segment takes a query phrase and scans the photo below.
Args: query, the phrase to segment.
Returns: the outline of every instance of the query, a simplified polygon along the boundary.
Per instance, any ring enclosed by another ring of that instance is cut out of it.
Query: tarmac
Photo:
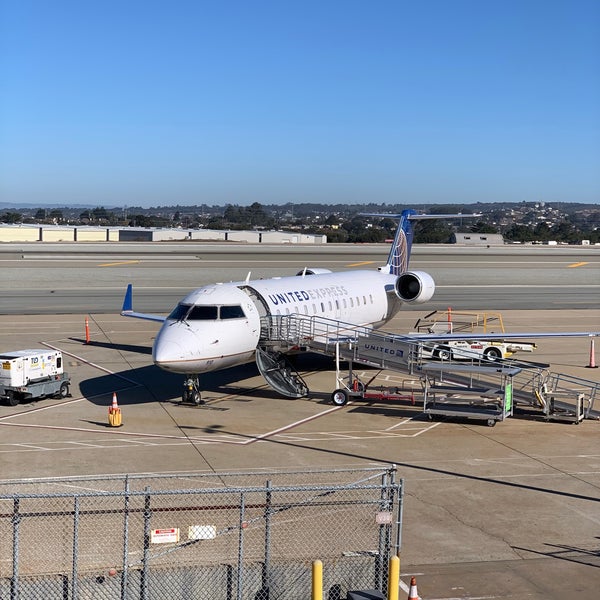
[[[155,369],[149,352],[156,325],[112,315],[88,315],[90,343],[85,342],[85,315],[54,316],[0,317],[5,348],[50,347],[62,350],[72,379],[72,398],[43,400],[12,407],[0,406],[2,479],[107,474],[296,469],[355,467],[395,463],[406,484],[401,560],[403,578],[417,574],[420,594],[425,598],[562,598],[575,588],[578,598],[596,598],[600,560],[600,421],[586,420],[578,425],[514,417],[491,428],[477,422],[451,420],[433,423],[422,417],[420,382],[394,373],[382,372],[373,384],[398,385],[415,393],[416,402],[357,401],[344,407],[333,407],[329,398],[337,382],[330,357],[300,356],[297,366],[311,390],[310,397],[296,400],[282,398],[268,388],[252,364],[203,377],[205,405],[195,407],[179,403],[181,378]],[[590,357],[588,339],[541,340],[535,360],[552,362],[552,370],[598,381],[598,371],[587,367]],[[572,330],[584,326],[590,315],[588,310],[561,315],[561,323]],[[502,313],[507,330],[516,330],[534,317],[520,312]],[[116,392],[124,426],[109,427],[107,411]],[[535,313],[536,324],[557,326],[555,310]],[[414,320],[414,314],[397,318],[393,329],[401,330]]]
[[[396,463],[405,487],[400,575],[405,583],[416,575],[420,595],[426,599],[490,598],[530,599],[597,598],[600,579],[600,421],[588,419],[577,425],[518,415],[489,428],[479,422],[452,419],[431,422],[423,418],[421,385],[417,378],[381,371],[372,384],[397,385],[415,395],[415,405],[408,401],[358,401],[338,408],[329,401],[336,384],[332,358],[309,355],[299,357],[296,365],[311,390],[308,398],[293,400],[280,397],[268,387],[252,363],[202,377],[205,404],[198,407],[180,404],[181,377],[158,370],[152,363],[150,349],[159,324],[120,317],[115,313],[0,315],[3,350],[42,347],[61,349],[72,380],[72,398],[40,400],[11,407],[0,405],[0,460],[2,481],[55,476],[139,473],[209,472],[356,467]],[[570,331],[598,329],[600,309],[566,310],[503,310],[502,315],[506,331]],[[551,365],[551,371],[600,382],[600,369],[589,368],[595,360],[588,338],[541,339],[532,359]],[[427,313],[427,309],[400,313],[385,330],[402,333],[412,329],[417,318]],[[113,394],[117,395],[123,427],[109,427],[108,412]],[[86,344],[85,318],[91,339]]]

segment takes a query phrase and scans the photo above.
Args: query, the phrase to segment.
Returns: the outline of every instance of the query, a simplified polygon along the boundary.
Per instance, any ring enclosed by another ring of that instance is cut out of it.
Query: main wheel
[[[502,358],[502,354],[500,350],[497,348],[489,348],[485,350],[484,355],[486,359],[493,362],[498,360]]]
[[[436,350],[436,357],[443,361],[448,361],[452,359],[452,352],[449,348],[445,347],[441,347]]]
[[[345,405],[348,401],[348,395],[346,391],[342,389],[337,389],[332,393],[331,398],[332,402],[337,405],[341,406]]]
[[[9,406],[13,406],[13,407],[18,405],[20,400],[19,395],[14,393],[12,390],[10,390],[6,392],[7,402]]]

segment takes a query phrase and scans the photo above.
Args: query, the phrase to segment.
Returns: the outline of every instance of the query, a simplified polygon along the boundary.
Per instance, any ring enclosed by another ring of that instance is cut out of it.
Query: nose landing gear
[[[198,406],[204,403],[202,399],[199,384],[199,379],[197,375],[187,375],[183,385],[182,398],[182,403],[191,404]]]

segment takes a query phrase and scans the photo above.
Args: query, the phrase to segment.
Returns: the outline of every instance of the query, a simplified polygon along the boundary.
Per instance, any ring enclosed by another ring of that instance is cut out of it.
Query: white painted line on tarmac
[[[61,351],[65,355],[69,356],[78,360],[85,364],[104,372],[126,381],[136,386],[140,386],[140,383],[117,373],[106,368],[91,362],[79,356],[61,349],[61,348],[45,342],[42,342],[42,344],[54,350]]]
[[[342,409],[345,406],[337,406],[332,408],[331,408],[314,415],[289,424],[285,426],[258,436],[242,443],[242,445],[247,445],[258,441],[263,440],[280,433],[296,427],[300,425],[314,420]]]
[[[44,451],[48,449],[46,446],[36,445],[32,444],[18,443],[17,444],[13,444],[13,445],[26,449],[31,450]]]
[[[67,441],[65,443],[77,446],[81,446],[85,448],[104,448],[107,446],[100,444],[96,444],[88,442],[72,441]]]
[[[46,425],[19,423],[0,423],[0,427],[20,427],[25,428],[66,431],[81,432],[99,434],[110,436],[123,436],[141,438],[176,440],[188,443],[190,442],[199,443],[214,443],[215,441],[222,441],[222,443],[231,443],[239,445],[244,445],[248,443],[248,440],[242,441],[228,441],[216,440],[214,436],[206,437],[208,438],[160,434],[119,431],[102,430],[87,428],[52,425]],[[221,437],[230,437],[235,440],[235,436],[218,436]],[[60,443],[74,443],[65,441]],[[11,444],[2,444],[6,446]]]
[[[79,398],[73,399],[58,403],[26,410],[11,415],[7,415],[0,417],[0,423],[7,420],[28,415],[35,413],[53,409],[59,407],[61,407],[80,402],[88,399],[85,397],[81,397]]]
[[[505,598],[505,596],[488,596],[490,595],[482,596],[477,597],[468,595],[470,596],[451,597],[433,598],[427,600],[492,600],[498,598]],[[420,595],[419,598],[420,600]]]

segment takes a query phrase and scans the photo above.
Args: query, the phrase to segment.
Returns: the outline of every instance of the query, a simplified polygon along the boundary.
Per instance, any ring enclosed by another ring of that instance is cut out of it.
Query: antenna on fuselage
[[[249,271],[245,281],[245,283],[248,283],[250,281],[251,271]]]

